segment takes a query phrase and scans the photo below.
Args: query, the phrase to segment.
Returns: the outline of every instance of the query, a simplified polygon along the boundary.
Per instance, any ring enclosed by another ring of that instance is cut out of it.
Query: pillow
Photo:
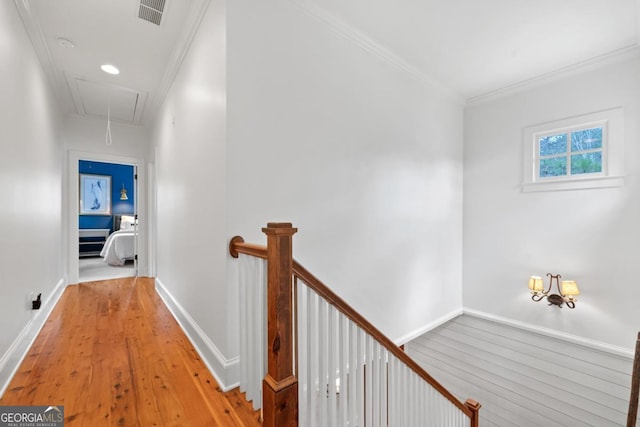
[[[121,217],[120,230],[130,230],[134,228],[135,218],[136,217],[132,216],[122,215]]]

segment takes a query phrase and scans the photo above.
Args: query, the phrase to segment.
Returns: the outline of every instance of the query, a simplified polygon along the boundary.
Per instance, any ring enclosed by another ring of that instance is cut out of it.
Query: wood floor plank
[[[187,427],[212,426],[260,426],[258,413],[251,410],[241,393],[236,390],[224,393],[155,291],[153,279],[144,278],[127,278],[81,284],[67,287],[0,401],[0,405],[65,405],[65,426],[183,426]]]
[[[245,425],[252,425],[261,424],[261,411],[254,411],[250,403],[246,401],[246,393],[241,393],[238,387],[225,393],[227,400],[230,401],[236,412]]]

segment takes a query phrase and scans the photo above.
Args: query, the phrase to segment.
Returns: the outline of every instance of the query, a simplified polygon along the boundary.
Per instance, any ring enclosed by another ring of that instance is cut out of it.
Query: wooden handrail
[[[627,422],[627,427],[636,427],[636,422],[638,410],[638,405],[640,390],[640,333],[639,331],[636,343],[634,361],[633,363],[632,376],[630,398]]]
[[[455,405],[468,416],[472,417],[473,414],[471,409],[461,402],[445,388],[393,342],[374,326],[365,318],[301,265],[295,259],[293,262],[293,273],[309,287],[357,325],[386,348],[391,353],[415,372],[419,376]]]
[[[264,259],[267,259],[267,246],[245,243],[243,238],[240,236],[234,236],[231,240],[229,244],[229,249],[230,255],[234,258],[238,258],[239,253],[248,255]]]
[[[386,336],[330,289],[294,259],[293,264],[293,272],[295,276],[303,281],[309,287],[357,325],[380,343],[391,353],[414,371],[419,376],[428,383],[470,418],[472,427],[478,427],[478,412],[481,405],[473,399],[468,399],[465,403],[461,402]],[[245,243],[241,237],[237,236],[230,241],[230,252],[233,257],[237,257],[239,253],[266,259],[267,255],[267,247],[258,245]]]

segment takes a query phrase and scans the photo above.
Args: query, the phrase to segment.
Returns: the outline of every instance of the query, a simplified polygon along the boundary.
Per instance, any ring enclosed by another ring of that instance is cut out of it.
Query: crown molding
[[[302,12],[323,24],[335,34],[349,41],[366,52],[382,60],[393,67],[409,76],[427,88],[435,90],[461,104],[464,104],[464,98],[451,88],[432,76],[423,72],[416,67],[387,48],[360,31],[347,24],[310,0],[286,0],[286,2],[292,5]]]
[[[44,34],[37,18],[35,17],[29,0],[14,0],[14,4],[19,13],[26,31],[30,39],[37,57],[41,64],[43,70],[49,81],[51,87],[56,95],[56,99],[63,111],[69,111],[73,109],[73,104],[69,93],[65,93],[64,89],[67,84],[66,80],[62,78],[56,72],[57,68],[47,44]]]
[[[145,110],[142,117],[142,122],[151,122],[155,116],[165,99],[184,60],[188,52],[210,4],[212,0],[194,0],[190,15],[186,21],[185,29],[180,36],[177,46],[165,68],[163,76],[154,96],[147,100],[149,106]]]
[[[614,64],[625,61],[640,58],[640,44],[638,43],[583,61],[543,74],[479,95],[468,98],[466,102],[466,106],[473,106],[523,92],[539,86],[543,85],[568,77]]]
[[[336,34],[350,41],[367,52],[381,59],[410,76],[428,88],[436,89],[466,106],[471,106],[514,94],[566,77],[612,64],[640,57],[640,0],[636,0],[637,30],[637,40],[635,44],[598,56],[543,74],[482,94],[466,98],[447,85],[419,69],[387,48],[351,26],[345,23],[319,6],[311,0],[285,0],[290,4],[324,24]]]

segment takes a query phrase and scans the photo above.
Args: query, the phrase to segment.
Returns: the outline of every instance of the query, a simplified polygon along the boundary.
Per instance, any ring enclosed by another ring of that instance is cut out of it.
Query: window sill
[[[571,190],[590,189],[603,188],[620,187],[624,185],[624,176],[609,176],[607,177],[588,178],[560,181],[541,181],[523,184],[522,188],[522,192],[562,191]]]

